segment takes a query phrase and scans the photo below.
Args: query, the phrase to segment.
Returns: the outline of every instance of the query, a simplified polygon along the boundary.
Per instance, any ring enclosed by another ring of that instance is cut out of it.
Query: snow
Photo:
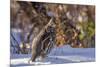
[[[14,37],[17,41],[19,44],[21,42],[20,35],[21,37],[21,33],[19,32],[15,33],[17,32],[13,31],[11,32]],[[16,44],[11,36],[11,39],[13,43],[13,45],[17,45]]]
[[[72,48],[68,45],[64,45],[66,46],[58,47],[54,47],[50,53],[51,54],[48,54],[46,58],[43,58],[45,59],[41,62],[34,62],[28,63],[29,60],[31,56],[31,54],[12,54],[11,57],[11,67],[22,66],[22,67],[25,66],[23,67],[27,66],[40,65],[54,64],[58,64],[71,63],[86,62],[94,62],[95,60],[95,48]]]
[[[17,54],[13,53],[14,49],[15,48],[11,47],[11,53],[10,58],[11,56],[10,66],[13,67],[17,67],[18,66],[23,67],[37,65],[41,65],[54,64],[58,64],[71,63],[86,62],[94,62],[95,60],[95,48],[72,48],[72,47],[68,45],[66,45],[59,47],[55,47],[51,50],[50,54],[47,55],[47,58],[46,56],[42,62],[38,62],[37,60],[37,62],[33,62],[29,63],[28,62],[31,57],[31,54]],[[18,42],[19,44],[21,42],[20,39],[21,41],[20,37],[20,33],[15,33],[17,32],[12,31],[12,33]],[[12,40],[14,45],[16,45],[16,43]],[[16,48],[15,49],[16,51]]]

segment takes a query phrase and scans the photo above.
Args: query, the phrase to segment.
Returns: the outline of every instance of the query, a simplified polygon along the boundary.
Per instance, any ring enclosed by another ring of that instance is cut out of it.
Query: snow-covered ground
[[[95,61],[95,48],[71,48],[68,44],[67,46],[57,47],[53,48],[49,55],[43,60],[45,61],[39,62],[32,62],[30,65],[28,62],[29,58],[30,60],[31,54],[18,54],[20,55],[16,54],[11,54],[11,67],[22,66],[22,67],[25,66],[23,67],[28,66],[39,65],[52,64],[56,64],[71,63],[86,62],[91,62]]]
[[[31,57],[31,54],[12,54],[14,50],[12,46],[11,49],[11,56],[10,54],[11,60],[11,65],[10,63],[11,67],[16,67],[20,66],[23,67],[37,65],[41,65],[52,64],[56,64],[71,63],[86,62],[90,62],[95,61],[95,48],[72,48],[68,45],[64,45],[66,46],[58,47],[54,47],[50,53],[44,60],[45,61],[39,62],[32,62],[30,65],[28,62]],[[21,40],[20,37],[20,32],[17,31],[18,32],[17,34],[15,29],[15,31],[12,30],[12,33],[18,42],[19,44]],[[17,44],[13,41],[12,37],[11,39],[14,45],[15,45]]]

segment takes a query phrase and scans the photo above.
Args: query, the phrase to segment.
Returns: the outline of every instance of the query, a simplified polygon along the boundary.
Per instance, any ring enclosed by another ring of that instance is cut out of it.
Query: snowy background
[[[17,50],[18,49],[11,47],[10,50],[11,48],[11,53],[10,58],[11,58],[10,62],[10,66],[12,67],[16,67],[21,66],[21,67],[25,66],[23,67],[27,66],[40,65],[54,64],[58,64],[71,63],[87,62],[94,62],[95,60],[95,48],[73,48],[69,45],[68,44],[63,46],[58,47],[54,47],[51,51],[50,54],[47,55],[42,62],[33,62],[29,64],[28,62],[31,57],[31,54],[17,54],[13,52]],[[20,34],[15,32],[12,32],[12,33],[18,42],[20,43]],[[17,44],[13,41],[12,37],[11,39],[13,44],[15,45]]]
[[[29,58],[30,60],[31,54],[11,54],[11,61],[10,64],[11,62],[11,67],[22,66],[22,67],[25,66],[42,65],[43,65],[47,64],[45,65],[49,64],[57,64],[72,63],[87,62],[94,62],[95,60],[95,48],[71,48],[68,44],[67,46],[57,47],[53,48],[49,55],[45,58],[43,62],[32,62],[30,65],[28,62]]]

